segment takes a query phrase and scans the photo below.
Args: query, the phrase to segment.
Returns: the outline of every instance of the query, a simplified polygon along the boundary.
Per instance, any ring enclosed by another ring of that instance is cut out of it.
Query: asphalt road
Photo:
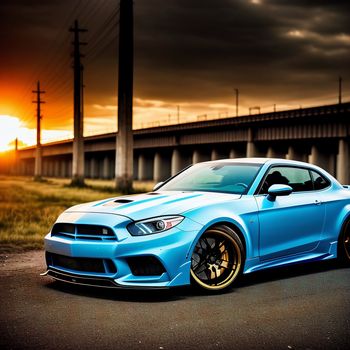
[[[39,275],[44,269],[42,252],[0,256],[0,349],[7,349],[196,349],[350,349],[350,268],[343,268],[333,262],[316,263],[256,273],[243,277],[237,287],[228,293],[210,296],[185,288],[167,291],[124,291],[65,286]]]

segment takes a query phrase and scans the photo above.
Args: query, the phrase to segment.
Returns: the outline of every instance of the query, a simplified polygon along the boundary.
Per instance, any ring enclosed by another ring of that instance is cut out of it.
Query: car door
[[[309,169],[300,167],[284,166],[274,166],[269,169],[263,182],[259,194],[255,196],[257,202],[260,232],[259,244],[260,260],[266,260],[279,258],[284,256],[306,252],[316,248],[321,238],[325,217],[325,207],[320,200],[318,192],[314,190],[314,184]],[[277,196],[274,201],[269,200],[267,193],[268,188],[274,184],[287,184],[293,188],[293,192],[287,196]]]

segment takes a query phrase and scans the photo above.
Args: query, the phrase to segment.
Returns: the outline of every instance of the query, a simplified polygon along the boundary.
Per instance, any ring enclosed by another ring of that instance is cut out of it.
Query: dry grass
[[[70,180],[52,179],[42,182],[34,182],[31,178],[25,177],[0,177],[0,252],[8,252],[42,248],[43,246],[43,238],[61,212],[71,206],[80,203],[102,199],[118,195],[113,189],[113,182],[93,180],[87,181],[89,188],[73,188],[68,186]],[[135,184],[136,190],[150,190],[152,183]]]

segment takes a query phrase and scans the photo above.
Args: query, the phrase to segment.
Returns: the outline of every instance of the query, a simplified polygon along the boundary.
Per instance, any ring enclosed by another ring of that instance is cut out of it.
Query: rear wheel
[[[241,272],[243,267],[244,259],[244,250],[243,245],[238,235],[229,227],[223,225],[208,229],[199,239],[194,249],[191,260],[191,275],[192,281],[196,285],[207,290],[214,291],[223,290],[229,288]]]
[[[340,261],[345,263],[350,264],[350,220],[348,220],[345,224],[339,237],[338,244],[338,256],[340,260]]]

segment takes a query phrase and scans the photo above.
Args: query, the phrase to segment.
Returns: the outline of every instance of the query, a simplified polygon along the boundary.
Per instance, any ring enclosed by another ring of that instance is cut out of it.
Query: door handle
[[[320,205],[323,203],[319,200],[315,200],[314,203],[316,205]]]

